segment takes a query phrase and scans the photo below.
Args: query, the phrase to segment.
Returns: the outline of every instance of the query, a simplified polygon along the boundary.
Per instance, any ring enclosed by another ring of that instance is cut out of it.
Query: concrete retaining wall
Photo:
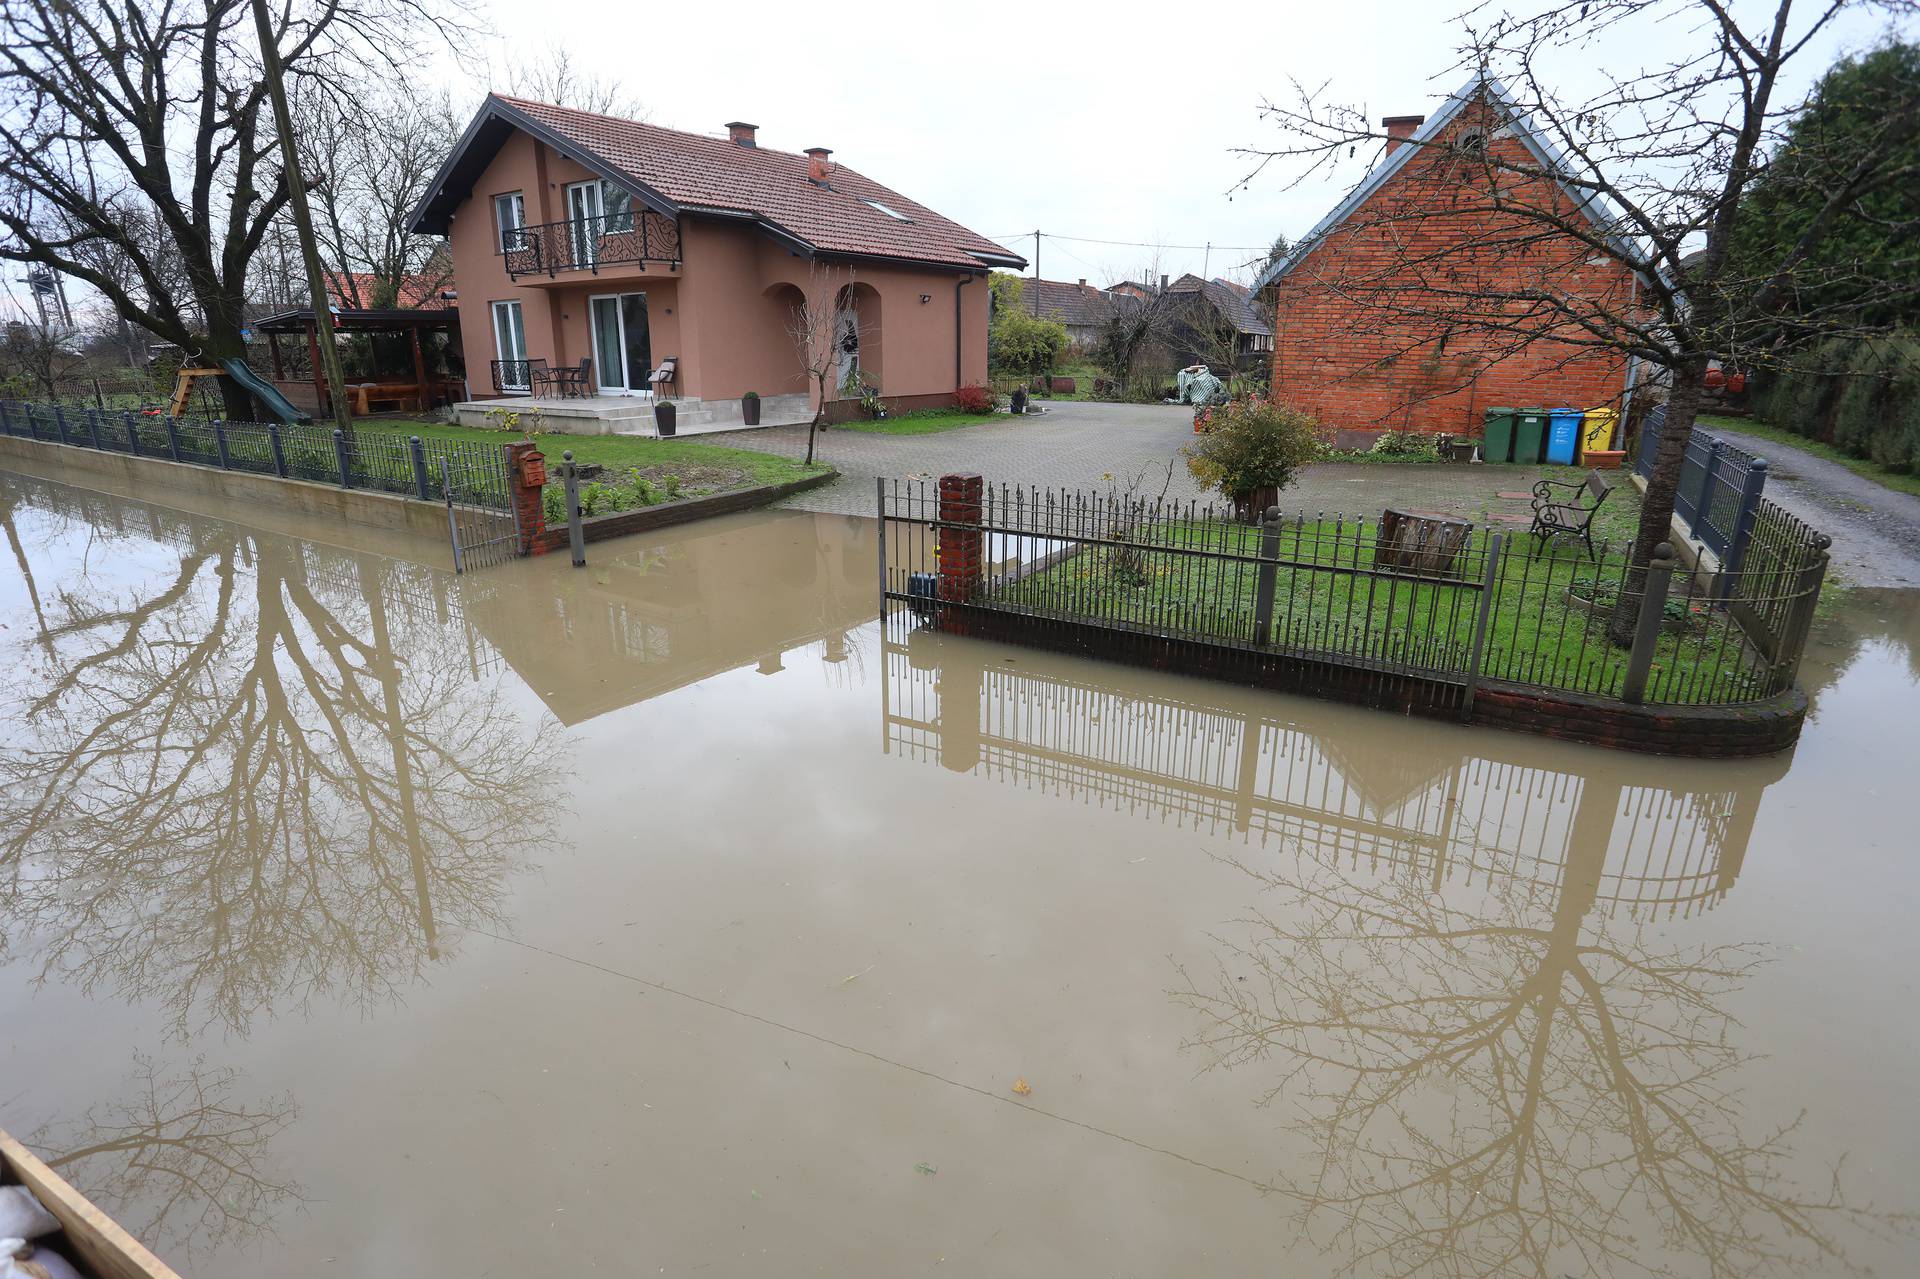
[[[238,518],[258,526],[299,536],[312,536],[314,520],[373,534],[403,538],[415,557],[431,549],[447,552],[449,537],[445,507],[394,495],[183,463],[0,435],[0,468],[135,499],[149,499],[203,514]]]

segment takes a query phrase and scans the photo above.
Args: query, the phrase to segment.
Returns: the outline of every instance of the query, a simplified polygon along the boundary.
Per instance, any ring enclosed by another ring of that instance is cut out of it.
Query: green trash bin
[[[1510,407],[1489,407],[1483,413],[1482,459],[1489,463],[1504,463],[1511,460],[1516,411]]]
[[[1529,409],[1516,412],[1515,423],[1513,461],[1517,463],[1539,463],[1544,455],[1548,418],[1546,411],[1541,409]]]

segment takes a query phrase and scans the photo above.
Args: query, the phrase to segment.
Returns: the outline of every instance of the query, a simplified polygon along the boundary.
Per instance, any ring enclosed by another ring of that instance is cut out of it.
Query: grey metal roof
[[[1475,75],[1446,99],[1442,106],[1404,143],[1400,145],[1282,257],[1267,267],[1254,282],[1251,290],[1257,294],[1306,259],[1322,239],[1361,206],[1482,94],[1499,109],[1541,169],[1550,174],[1579,211],[1623,253],[1631,251],[1627,238],[1618,233],[1623,218],[1600,193],[1588,191],[1572,183],[1573,168],[1560,148],[1524,113],[1510,91],[1496,77]]]

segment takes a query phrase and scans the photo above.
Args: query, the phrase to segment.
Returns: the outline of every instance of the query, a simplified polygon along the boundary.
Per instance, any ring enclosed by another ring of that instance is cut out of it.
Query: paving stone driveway
[[[991,483],[1086,489],[1106,489],[1108,473],[1123,481],[1144,469],[1152,478],[1141,488],[1157,495],[1172,461],[1171,497],[1203,497],[1177,453],[1191,438],[1191,411],[1176,406],[1054,402],[1044,414],[919,436],[889,436],[846,430],[821,431],[816,454],[842,472],[841,479],[788,500],[789,507],[861,515],[874,513],[874,477],[936,477],[949,471],[978,471]],[[1536,468],[1481,466],[1323,464],[1310,468],[1300,482],[1282,493],[1282,509],[1376,516],[1385,505],[1456,515],[1484,523],[1489,515],[1506,515],[1503,526],[1529,511],[1525,497],[1500,497],[1501,492],[1524,494],[1536,476]],[[805,453],[805,426],[701,435],[698,440],[799,458]]]

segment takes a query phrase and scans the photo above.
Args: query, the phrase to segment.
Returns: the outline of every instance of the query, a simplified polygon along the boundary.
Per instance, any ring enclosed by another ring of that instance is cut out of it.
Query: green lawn
[[[943,432],[995,421],[1012,421],[1011,416],[1000,413],[965,413],[952,410],[921,410],[901,414],[881,420],[857,419],[836,425],[831,429],[897,436],[916,436]]]
[[[1837,463],[1860,475],[1895,491],[1920,496],[1920,474],[1892,471],[1871,460],[1852,456],[1829,444],[1802,436],[1783,428],[1754,419],[1703,415],[1697,420],[1706,425],[1747,434],[1802,450],[1817,457]]]
[[[548,433],[536,437],[551,469],[559,463],[563,451],[571,450],[576,460],[629,469],[702,465],[742,471],[746,479],[736,487],[781,484],[829,469],[818,462],[811,469],[798,461],[763,452],[700,443],[691,440],[612,435],[571,435]],[[403,436],[418,434],[424,439],[464,440],[503,444],[522,437],[518,433],[404,420],[383,420],[378,427],[363,424],[355,429],[359,434],[384,429]]]
[[[1306,521],[1286,526],[1280,540],[1271,643],[1298,652],[1461,672],[1467,667],[1481,592],[1466,583],[1484,580],[1487,529],[1476,528],[1451,577],[1381,576],[1350,571],[1374,568],[1373,526],[1356,539],[1352,525]],[[1082,616],[1245,643],[1253,638],[1258,568],[1238,557],[1257,557],[1261,533],[1253,528],[1173,523],[1137,532],[1136,540],[1213,552],[1211,556],[1094,547],[998,591],[1004,602],[1056,615]],[[1568,599],[1606,593],[1621,572],[1623,556],[1610,555],[1597,567],[1566,541],[1535,559],[1523,526],[1505,526],[1507,549],[1499,562],[1483,665],[1485,675],[1577,692],[1618,693],[1628,654],[1606,641],[1604,619]],[[1662,635],[1649,693],[1653,700],[1684,703],[1736,701],[1748,696],[1757,672],[1737,630],[1723,614],[1675,599],[1668,606],[1674,628]]]

